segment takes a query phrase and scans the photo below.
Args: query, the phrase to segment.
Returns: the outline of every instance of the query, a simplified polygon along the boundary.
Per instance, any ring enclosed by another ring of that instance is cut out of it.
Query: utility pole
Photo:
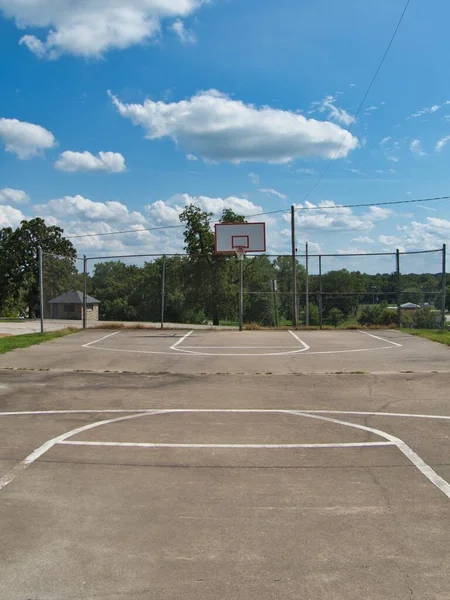
[[[38,246],[38,252],[39,274],[39,285],[40,307],[40,324],[41,334],[45,333],[44,332],[44,296],[43,273],[43,257],[42,248]]]
[[[306,291],[305,306],[305,322],[306,326],[309,326],[309,269],[309,245],[306,241],[305,252],[305,270],[306,282],[306,286],[305,293]]]
[[[292,273],[293,303],[293,324],[294,328],[298,328],[298,309],[297,286],[297,272],[296,249],[295,220],[295,207],[291,205],[291,232],[292,254]]]
[[[400,252],[397,248],[396,253],[396,291],[397,313],[397,325],[399,329],[401,326],[401,286],[400,263]]]
[[[446,244],[443,244],[442,253],[442,307],[441,326],[443,330],[445,330],[446,324],[445,310],[446,308]]]

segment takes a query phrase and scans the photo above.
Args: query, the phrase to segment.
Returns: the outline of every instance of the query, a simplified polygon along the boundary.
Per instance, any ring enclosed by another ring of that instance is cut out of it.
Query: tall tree
[[[180,221],[185,223],[184,239],[185,243],[184,249],[189,255],[188,285],[187,298],[192,305],[196,305],[199,311],[204,310],[207,315],[212,315],[213,325],[219,325],[219,315],[230,306],[230,302],[235,295],[237,301],[237,289],[233,274],[232,261],[229,257],[215,255],[214,250],[214,236],[211,225],[211,218],[213,214],[202,210],[191,203],[180,215]],[[235,213],[230,209],[225,209],[222,214],[220,222],[233,223],[245,223],[244,217]]]
[[[75,274],[74,260],[76,256],[76,251],[71,242],[63,236],[63,230],[56,226],[47,226],[42,218],[36,218],[29,221],[23,221],[17,229],[5,228],[0,231],[0,269],[1,274],[0,289],[5,284],[4,292],[0,292],[0,303],[8,302],[7,298],[14,298],[18,302],[24,302],[28,309],[28,317],[35,318],[39,313],[39,276],[38,247],[42,248],[43,252],[67,258],[70,264],[69,269]],[[66,274],[68,264],[64,264]]]

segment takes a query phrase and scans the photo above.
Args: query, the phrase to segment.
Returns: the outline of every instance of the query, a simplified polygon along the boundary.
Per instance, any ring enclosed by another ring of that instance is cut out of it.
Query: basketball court
[[[449,544],[450,470],[449,348],[395,331],[326,331],[88,330],[46,343],[0,356],[0,565],[0,597],[4,600],[180,600],[307,600],[447,600],[450,587],[450,548]],[[226,251],[242,253],[253,245],[245,227],[236,227]],[[260,228],[259,249],[265,248],[265,236]]]

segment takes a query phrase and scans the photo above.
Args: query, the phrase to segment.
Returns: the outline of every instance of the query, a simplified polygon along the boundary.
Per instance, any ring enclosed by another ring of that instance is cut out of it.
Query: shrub
[[[338,309],[336,308],[332,308],[334,309],[331,309],[328,315],[327,321],[328,323],[336,328],[344,319],[345,318],[343,313]]]
[[[438,312],[430,307],[422,307],[417,309],[414,318],[414,327],[420,329],[435,329],[439,327],[440,316]]]

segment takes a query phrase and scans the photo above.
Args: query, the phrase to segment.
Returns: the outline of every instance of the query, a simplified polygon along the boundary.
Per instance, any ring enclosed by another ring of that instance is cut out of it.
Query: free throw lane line
[[[317,414],[305,413],[301,411],[285,411],[299,416],[303,416],[307,418],[322,420],[328,422],[338,424],[368,432],[380,436],[396,445],[399,450],[404,454],[423,475],[444,494],[450,499],[450,484],[436,473],[436,472],[402,440],[383,431],[363,425],[348,422],[328,417],[322,416]]]
[[[82,347],[90,347],[90,346],[102,341],[106,339],[116,335],[121,332],[118,331],[104,336],[99,339],[92,341],[86,344],[83,344]]]
[[[120,447],[141,448],[157,448],[210,449],[292,449],[337,448],[355,448],[379,446],[396,446],[393,442],[384,441],[380,442],[364,442],[342,443],[293,444],[205,444],[183,443],[155,443],[92,441],[71,440],[58,442],[59,445]]]
[[[171,346],[170,347],[171,350],[177,350],[178,345],[182,343],[184,341],[193,333],[194,333],[194,330],[191,330],[177,341],[176,343]]]
[[[402,347],[402,344],[397,343],[385,338],[372,334],[362,330],[358,330],[359,333],[363,334],[378,340],[389,343],[390,344],[397,347]]]

